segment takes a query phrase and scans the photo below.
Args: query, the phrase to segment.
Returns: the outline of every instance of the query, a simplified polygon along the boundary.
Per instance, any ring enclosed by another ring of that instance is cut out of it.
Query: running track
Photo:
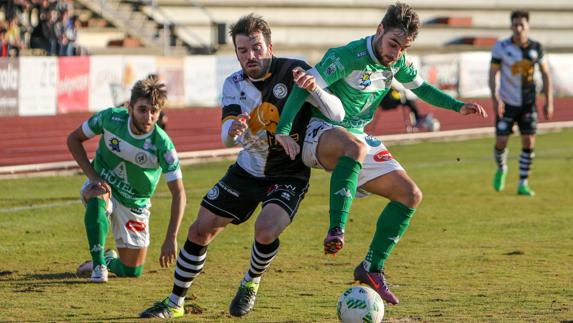
[[[67,150],[66,141],[66,136],[90,116],[86,113],[77,113],[54,116],[28,117],[0,117],[0,166],[21,165],[65,161],[71,161],[72,157]],[[220,109],[214,108],[197,108],[193,109],[171,109],[166,111],[168,116],[168,132],[175,144],[178,152],[204,150],[224,148],[220,142]],[[490,100],[484,99],[474,100],[483,104],[490,115],[487,120],[472,116],[462,116],[450,111],[431,107],[421,101],[419,105],[423,113],[431,112],[440,121],[442,130],[486,127],[494,125]],[[384,135],[405,133],[402,109],[396,109],[391,111],[377,112],[374,120],[368,127],[368,132],[374,135]],[[556,98],[555,103],[555,113],[553,121],[573,121],[573,98]],[[93,156],[98,140],[89,140],[86,145],[91,158]],[[541,122],[545,122],[541,116]]]

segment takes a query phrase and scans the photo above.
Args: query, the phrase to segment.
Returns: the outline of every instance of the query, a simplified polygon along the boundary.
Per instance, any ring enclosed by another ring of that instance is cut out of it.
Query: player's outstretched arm
[[[468,103],[458,100],[425,81],[419,87],[411,89],[419,98],[428,103],[441,108],[453,110],[461,113],[464,115],[475,114],[485,118],[487,114],[484,109],[480,105],[473,103]]]
[[[171,215],[167,231],[164,242],[161,248],[161,252],[159,262],[162,267],[168,267],[176,261],[178,248],[177,245],[177,236],[184,213],[186,202],[186,194],[184,188],[182,179],[180,178],[166,183],[167,184],[172,196],[171,205]]]

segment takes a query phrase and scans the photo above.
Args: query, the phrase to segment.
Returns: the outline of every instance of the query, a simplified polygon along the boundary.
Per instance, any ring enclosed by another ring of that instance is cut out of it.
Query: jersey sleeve
[[[171,140],[167,137],[162,150],[160,152],[159,159],[159,163],[163,173],[165,173],[166,181],[169,182],[182,178],[182,174],[179,161],[176,150]]]
[[[491,64],[494,65],[501,65],[502,59],[502,55],[501,42],[497,41],[492,48],[492,50],[491,55],[492,53]]]
[[[546,62],[545,57],[544,49],[540,43],[538,43],[538,54],[537,63],[542,64],[545,62]]]
[[[415,89],[421,86],[424,82],[423,78],[419,74],[413,63],[408,58],[405,53],[400,59],[399,64],[398,62],[399,69],[395,76],[396,80],[402,84],[405,88],[410,90]]]
[[[241,114],[242,110],[240,104],[240,98],[241,94],[239,89],[233,76],[226,78],[224,83],[223,88],[221,103],[222,107],[222,122],[224,123],[226,120],[234,118]],[[238,74],[234,74],[235,77]]]
[[[103,133],[104,125],[112,112],[110,108],[101,111],[93,115],[87,120],[82,124],[82,131],[86,137],[91,138],[95,136]]]
[[[316,81],[324,81],[324,86],[329,86],[339,80],[342,79],[352,72],[353,57],[345,47],[341,47],[339,48],[335,48],[329,49],[320,62],[315,67],[322,79]]]

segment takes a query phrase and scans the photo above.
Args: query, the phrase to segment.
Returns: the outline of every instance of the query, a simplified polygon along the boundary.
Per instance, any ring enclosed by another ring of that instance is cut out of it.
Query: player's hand
[[[177,243],[176,239],[166,239],[163,244],[161,250],[161,254],[159,260],[161,267],[166,268],[173,264],[176,261],[177,257]]]
[[[460,112],[463,116],[464,115],[474,114],[482,117],[483,118],[487,118],[487,113],[484,108],[480,105],[476,103],[466,103],[461,107]]]
[[[284,149],[286,153],[291,159],[293,161],[300,151],[300,146],[296,143],[297,142],[288,135],[280,134],[275,134],[276,139],[281,145]]]
[[[554,110],[553,103],[549,103],[545,102],[547,103],[544,105],[543,113],[544,111],[545,120],[550,120],[552,119]]]
[[[97,179],[90,180],[90,189],[94,190],[94,192],[97,192],[97,195],[111,194],[111,186],[104,180],[100,178],[95,178]]]
[[[241,135],[245,132],[248,127],[247,122],[250,118],[249,114],[245,112],[241,113],[243,114],[238,115],[236,119],[232,123],[228,133],[229,137],[233,137],[233,138]]]
[[[503,102],[499,100],[493,100],[493,109],[499,119],[502,119],[505,111],[505,106]]]
[[[311,74],[306,73],[306,71],[300,67],[297,67],[293,69],[293,79],[296,85],[301,88],[311,92],[315,90],[317,86],[314,76],[310,75]]]

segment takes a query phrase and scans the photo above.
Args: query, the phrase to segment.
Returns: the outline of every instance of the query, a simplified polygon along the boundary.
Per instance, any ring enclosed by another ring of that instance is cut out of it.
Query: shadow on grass
[[[7,282],[16,282],[31,283],[37,286],[43,285],[66,284],[82,284],[91,283],[84,277],[79,277],[76,273],[68,272],[61,273],[33,274],[17,275],[15,278],[13,274],[11,275],[0,276],[0,281]]]

